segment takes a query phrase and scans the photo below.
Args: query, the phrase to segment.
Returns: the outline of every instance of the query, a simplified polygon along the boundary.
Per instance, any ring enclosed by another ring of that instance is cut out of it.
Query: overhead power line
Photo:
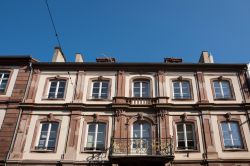
[[[60,44],[59,36],[57,32],[55,24],[52,16],[50,8],[48,2],[48,0],[45,0],[45,3],[47,7],[51,22],[52,23],[55,34],[59,47],[62,49],[61,42]]]

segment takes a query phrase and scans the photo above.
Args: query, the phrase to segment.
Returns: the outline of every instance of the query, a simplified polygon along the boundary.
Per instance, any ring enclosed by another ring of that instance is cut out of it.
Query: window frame
[[[150,80],[144,79],[135,79],[134,81],[133,79],[132,88],[132,97],[139,98],[151,98],[150,90],[151,90]],[[142,84],[144,83],[147,83],[148,87],[148,93],[147,91],[148,96],[144,97],[142,96],[143,92],[142,94],[143,86]],[[140,86],[139,88],[140,92],[139,95],[141,96],[135,96],[135,92],[134,90],[136,81],[137,82],[138,82]]]
[[[31,147],[30,152],[35,152],[52,153],[56,153],[57,151],[58,144],[59,142],[61,126],[62,121],[62,117],[56,117],[51,114],[52,115],[50,118],[50,114],[46,116],[40,116],[36,122],[34,131],[34,135],[33,135]],[[43,123],[47,123],[45,122],[50,123],[58,123],[57,134],[55,145],[55,146],[54,150],[41,149],[37,149],[38,144],[40,137],[41,131],[40,124]]]
[[[107,132],[107,124],[103,122],[88,122],[86,125],[86,136],[85,141],[83,147],[83,148],[85,152],[91,151],[89,152],[94,152],[105,151],[107,147],[106,148]],[[96,149],[97,147],[96,148],[97,144],[97,139],[99,124],[101,124],[105,125],[105,132],[104,139],[103,141],[104,145],[103,149]],[[90,148],[94,148],[92,149],[86,149],[88,148],[87,146],[88,140],[89,128],[89,124],[95,124],[95,134],[94,147],[88,147]]]
[[[193,93],[192,80],[190,79],[184,78],[186,79],[180,79],[182,80],[176,79],[172,79],[172,87],[171,85],[172,89],[172,100],[193,100]],[[189,86],[189,90],[190,96],[189,98],[183,98],[183,94],[181,94],[182,92],[182,82],[188,82]],[[180,92],[181,98],[175,98],[175,94],[174,91],[175,87],[174,86],[174,82],[179,82],[179,85],[181,85],[180,88]]]
[[[96,114],[91,115],[93,116],[89,115],[85,116],[84,118],[82,130],[81,142],[80,151],[82,153],[87,153],[104,152],[102,151],[96,151],[90,150],[86,150],[85,147],[87,140],[88,133],[87,128],[87,124],[90,123],[105,123],[106,125],[106,129],[105,142],[105,151],[106,151],[108,147],[109,140],[108,140],[110,135],[109,130],[109,118],[110,117]]]
[[[45,86],[42,100],[65,100],[67,95],[68,83],[68,79],[70,78],[65,77],[61,77],[55,76],[57,77],[52,77],[46,78]],[[63,98],[49,98],[49,94],[52,80],[53,81],[65,81],[64,94]]]
[[[93,100],[105,100],[109,99],[109,93],[110,89],[109,84],[110,86],[110,81],[108,80],[92,80],[91,85],[91,93],[90,98]],[[107,96],[108,97],[104,98],[101,97],[102,93],[103,83],[106,82],[107,82],[108,86],[107,87]],[[93,97],[93,93],[94,85],[95,83],[99,83],[98,92],[98,98]]]
[[[178,116],[173,116],[173,120],[172,123],[174,131],[173,132],[173,136],[175,143],[175,152],[181,152],[179,153],[186,152],[200,152],[200,147],[199,132],[197,123],[197,119],[196,116],[187,116],[186,119],[181,119],[182,115]],[[195,143],[196,149],[186,149],[188,150],[182,149],[178,149],[177,147],[178,143],[177,136],[177,125],[175,125],[179,123],[192,123],[194,127],[195,141]]]
[[[37,138],[36,143],[35,150],[42,151],[54,151],[56,147],[58,136],[59,127],[59,123],[57,122],[45,121],[41,121],[43,122],[40,122],[38,135]],[[57,124],[58,126],[57,125],[56,138],[55,145],[54,149],[49,149],[48,146],[49,139],[51,135],[50,136],[51,132],[52,124]],[[46,145],[45,148],[41,148],[40,150],[39,146],[39,142],[41,138],[42,128],[43,124],[47,124],[49,125],[47,130],[47,134],[45,144]]]
[[[232,82],[233,81],[229,78],[224,78],[218,77],[220,78],[215,78],[210,80],[212,92],[213,94],[213,99],[216,100],[236,100],[235,96],[234,89]],[[215,89],[214,86],[214,82],[217,81],[220,83],[220,91],[222,91],[223,87],[222,89],[221,82],[223,81],[227,81],[229,85],[229,89],[231,94],[231,97],[229,98],[223,98],[225,97],[220,98],[216,97]]]
[[[182,151],[188,151],[197,150],[197,143],[196,139],[195,124],[192,122],[178,122],[178,124],[177,122],[175,126],[176,128],[176,146],[177,150]],[[184,140],[185,145],[185,149],[182,149],[178,148],[178,141],[179,143],[178,134],[178,127],[176,126],[180,125],[181,124],[183,128]],[[186,125],[188,124],[192,126],[192,136],[194,140],[192,140],[194,143],[194,148],[188,148],[187,130],[187,129]]]
[[[231,115],[230,119],[226,119],[225,116],[222,115],[217,117],[218,128],[219,132],[221,145],[222,149],[222,151],[226,152],[237,151],[248,151],[248,149],[243,128],[240,124],[242,124],[241,120],[240,115]],[[221,122],[237,122],[238,124],[241,140],[242,144],[242,148],[226,148],[224,145],[224,139],[221,127]]]
[[[98,77],[90,78],[88,82],[88,86],[87,91],[86,100],[93,101],[111,101],[111,95],[112,87],[111,89],[112,85],[112,79],[110,78],[108,78],[101,76]],[[107,98],[94,98],[92,97],[93,87],[93,82],[95,82],[96,81],[108,81],[108,87]]]
[[[129,83],[130,87],[129,85],[129,96],[132,97],[137,98],[141,98],[139,97],[134,97],[134,82],[139,81],[147,81],[149,84],[149,96],[144,98],[152,98],[154,97],[154,91],[153,87],[155,87],[153,83],[153,81],[151,77],[149,76],[134,76],[130,79]],[[143,98],[145,97],[141,97]]]
[[[9,75],[5,88],[3,92],[0,92],[0,95],[6,95],[6,94],[8,90],[9,86],[13,71],[11,70],[7,70],[9,69],[5,70],[0,70],[0,73],[8,73]],[[2,82],[2,80],[0,77],[0,82]]]

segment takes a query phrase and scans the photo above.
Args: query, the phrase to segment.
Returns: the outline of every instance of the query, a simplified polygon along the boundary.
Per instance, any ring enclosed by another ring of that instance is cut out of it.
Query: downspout
[[[202,155],[204,163],[204,164],[208,166],[209,165],[207,161],[208,156],[207,153],[207,147],[205,134],[204,129],[203,115],[202,110],[198,110],[200,111],[200,117],[199,115],[200,119],[202,128],[201,130],[202,134],[202,138],[204,153]],[[198,78],[196,77],[198,77],[197,72],[196,72],[195,76],[197,88],[199,92],[198,94],[199,98],[200,102],[201,100],[200,91]]]
[[[7,166],[7,160],[9,159],[11,151],[13,150],[14,142],[15,142],[18,129],[20,123],[23,110],[20,107],[20,110],[18,116],[17,122],[15,127],[14,134],[12,139],[11,144],[6,157],[4,163],[5,166]],[[29,65],[29,69],[30,71],[27,85],[26,86],[24,96],[22,100],[22,103],[24,103],[24,102],[27,97],[28,92],[28,88],[29,88],[31,83],[31,79],[33,72],[32,62],[30,60]]]

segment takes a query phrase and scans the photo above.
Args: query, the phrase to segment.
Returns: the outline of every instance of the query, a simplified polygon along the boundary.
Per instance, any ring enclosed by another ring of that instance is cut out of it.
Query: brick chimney
[[[213,56],[208,53],[208,51],[202,51],[199,61],[199,63],[214,63]]]
[[[96,58],[96,62],[104,62],[115,63],[116,61],[116,59],[111,57],[107,57],[103,58]]]
[[[52,57],[52,62],[66,62],[66,59],[60,47],[55,47],[54,50],[53,59]]]

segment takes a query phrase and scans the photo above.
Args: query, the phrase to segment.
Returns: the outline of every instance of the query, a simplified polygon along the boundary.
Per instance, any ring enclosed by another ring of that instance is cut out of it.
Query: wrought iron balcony
[[[173,143],[172,138],[157,139],[153,138],[145,138],[141,139],[135,138],[113,138],[111,144],[110,152],[110,156],[111,158],[117,156],[156,156],[169,157],[173,157]]]

